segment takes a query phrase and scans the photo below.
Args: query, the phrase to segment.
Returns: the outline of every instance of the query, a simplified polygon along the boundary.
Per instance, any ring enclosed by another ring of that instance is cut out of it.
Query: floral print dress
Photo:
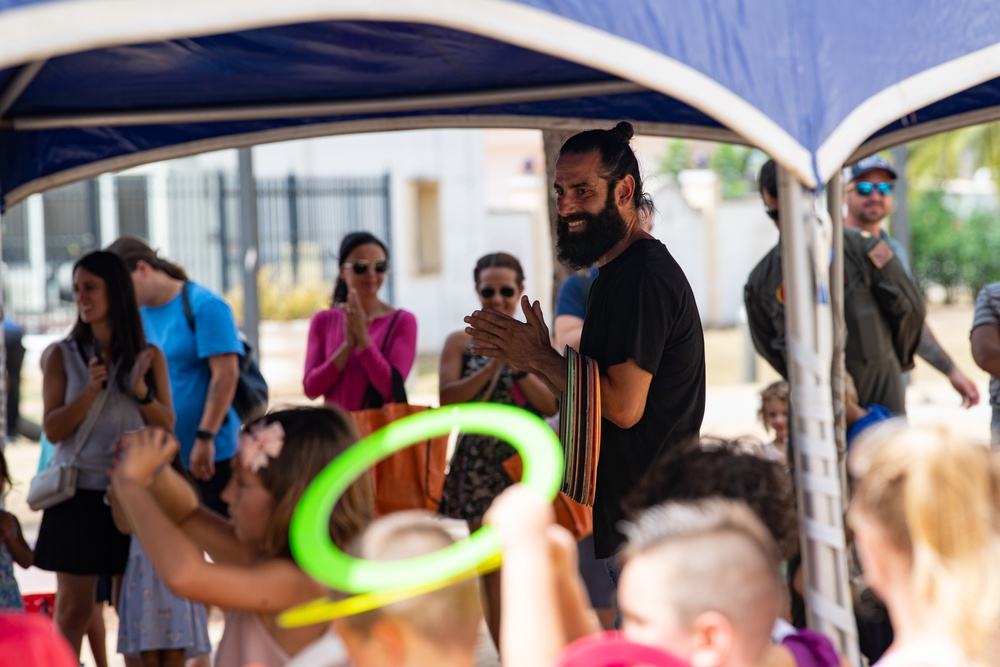
[[[438,512],[445,516],[479,522],[497,495],[513,483],[501,464],[518,451],[508,443],[495,437],[478,434],[463,434],[459,440],[450,462],[449,471],[445,480]],[[490,388],[490,382],[471,400],[519,406],[538,415],[538,410],[525,401],[518,401],[515,397],[518,392],[510,367],[504,366],[494,388],[488,398],[481,395]],[[463,377],[468,377],[489,363],[491,358],[472,354],[470,348],[474,345],[471,340],[463,355]]]

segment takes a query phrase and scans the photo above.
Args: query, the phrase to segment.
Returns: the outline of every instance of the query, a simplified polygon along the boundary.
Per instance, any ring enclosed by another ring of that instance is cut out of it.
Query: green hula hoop
[[[299,566],[314,579],[334,589],[352,593],[369,593],[416,587],[444,580],[475,568],[500,552],[500,537],[492,526],[485,525],[466,539],[434,553],[402,561],[369,561],[348,556],[329,540],[329,517],[337,502],[348,487],[377,461],[414,443],[449,432],[456,427],[462,431],[490,435],[507,441],[518,450],[524,462],[523,484],[539,493],[547,502],[555,498],[561,479],[562,453],[557,436],[540,418],[516,407],[482,403],[458,405],[419,413],[395,422],[364,439],[340,455],[319,473],[304,493],[293,516],[290,528],[290,547]]]

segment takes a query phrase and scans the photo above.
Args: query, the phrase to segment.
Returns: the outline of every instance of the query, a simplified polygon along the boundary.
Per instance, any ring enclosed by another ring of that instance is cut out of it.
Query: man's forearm
[[[938,342],[927,324],[924,322],[916,352],[919,357],[923,359],[936,369],[943,374],[948,375],[954,370],[955,364],[948,354],[943,349]]]
[[[566,389],[566,360],[551,348],[542,349],[532,362],[532,368],[526,369],[538,376],[555,396],[559,397]]]
[[[239,378],[238,373],[234,377],[227,374],[213,375],[210,379],[202,416],[199,422],[199,428],[215,433],[222,426],[234,398]]]

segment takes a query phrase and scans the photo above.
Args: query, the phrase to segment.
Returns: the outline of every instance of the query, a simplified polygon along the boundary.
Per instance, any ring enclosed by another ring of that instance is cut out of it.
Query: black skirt
[[[104,503],[105,492],[79,489],[74,497],[44,511],[35,548],[34,565],[44,570],[80,575],[120,574],[124,573],[128,558],[130,537],[118,531],[113,522],[110,506]]]

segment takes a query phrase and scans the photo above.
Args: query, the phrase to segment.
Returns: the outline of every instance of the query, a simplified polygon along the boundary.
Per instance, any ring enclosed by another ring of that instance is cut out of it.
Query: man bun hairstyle
[[[637,211],[641,208],[651,205],[651,201],[643,191],[642,180],[637,159],[630,145],[630,141],[634,134],[634,127],[628,121],[621,121],[611,130],[598,129],[581,132],[569,138],[560,149],[560,156],[568,153],[581,154],[597,151],[601,157],[601,169],[600,174],[612,187],[629,174],[634,178],[635,186],[631,200]]]

